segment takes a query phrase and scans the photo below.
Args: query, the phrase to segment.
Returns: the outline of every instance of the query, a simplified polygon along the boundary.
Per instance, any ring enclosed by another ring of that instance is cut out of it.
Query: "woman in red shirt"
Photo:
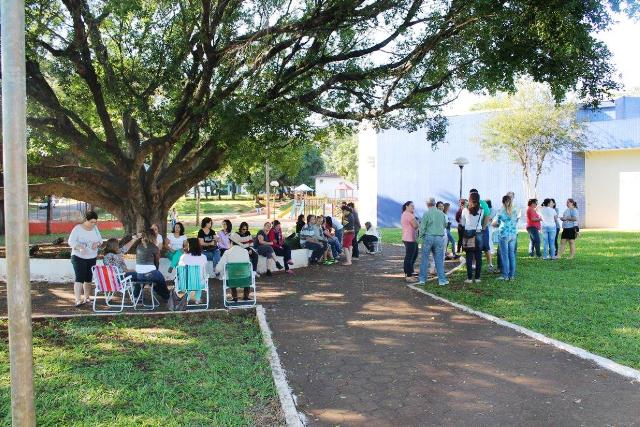
[[[537,257],[541,258],[540,241],[541,217],[537,211],[537,199],[530,199],[528,202],[528,207],[526,212],[527,224],[527,231],[530,237],[529,252],[529,256],[534,257],[534,250]]]
[[[277,256],[282,256],[284,260],[284,264],[285,272],[291,274],[294,272],[289,269],[289,266],[293,264],[291,257],[291,249],[285,242],[281,228],[281,224],[278,220],[274,220],[272,229],[269,232],[268,237],[271,242],[273,242],[272,246],[274,251]]]

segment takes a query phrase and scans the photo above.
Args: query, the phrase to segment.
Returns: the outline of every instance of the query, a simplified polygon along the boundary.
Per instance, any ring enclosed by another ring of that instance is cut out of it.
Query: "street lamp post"
[[[466,158],[462,157],[457,157],[453,163],[453,164],[458,166],[460,170],[460,181],[459,194],[459,198],[462,198],[462,182],[463,184],[462,177],[462,173],[464,166],[468,164],[469,162]]]
[[[275,219],[275,209],[276,211],[275,204],[275,196],[277,189],[277,188],[279,185],[278,181],[274,180],[270,182],[270,186],[273,187],[274,200],[273,205],[273,211],[272,209],[273,215],[273,219]]]

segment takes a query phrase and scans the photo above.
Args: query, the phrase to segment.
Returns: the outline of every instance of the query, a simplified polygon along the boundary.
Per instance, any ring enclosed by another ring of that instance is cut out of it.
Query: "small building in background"
[[[342,199],[353,199],[358,197],[358,191],[355,184],[352,183],[335,173],[327,173],[315,176],[315,192],[317,197],[322,197]]]

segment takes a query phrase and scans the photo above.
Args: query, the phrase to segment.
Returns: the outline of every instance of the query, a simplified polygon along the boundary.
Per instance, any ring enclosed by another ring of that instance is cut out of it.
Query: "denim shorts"
[[[489,239],[489,229],[488,227],[484,229],[483,230],[481,234],[482,236],[480,243],[480,250],[483,251],[488,251],[492,248],[490,247],[491,243]]]

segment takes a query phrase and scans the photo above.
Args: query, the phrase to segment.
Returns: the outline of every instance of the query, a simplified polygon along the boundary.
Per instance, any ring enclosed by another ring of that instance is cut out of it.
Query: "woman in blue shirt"
[[[502,199],[502,208],[493,221],[493,226],[499,228],[496,232],[499,236],[499,240],[501,268],[501,276],[497,280],[511,280],[515,277],[516,263],[516,251],[517,229],[518,216],[516,211],[512,206],[512,199],[506,194]]]
[[[577,204],[574,199],[570,198],[566,202],[567,208],[561,218],[563,230],[562,229],[560,248],[558,253],[558,257],[561,257],[564,252],[567,242],[569,243],[570,251],[569,259],[573,259],[575,255],[575,240],[577,236],[578,218],[578,213]]]

